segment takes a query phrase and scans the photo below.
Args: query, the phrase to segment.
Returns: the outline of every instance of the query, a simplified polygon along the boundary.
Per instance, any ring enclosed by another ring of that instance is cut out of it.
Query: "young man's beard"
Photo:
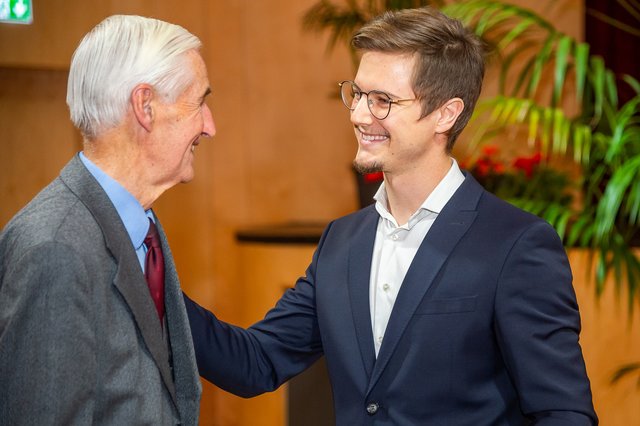
[[[375,162],[368,164],[363,164],[354,159],[353,164],[354,169],[359,173],[363,175],[372,173],[383,172],[383,165],[379,163]]]

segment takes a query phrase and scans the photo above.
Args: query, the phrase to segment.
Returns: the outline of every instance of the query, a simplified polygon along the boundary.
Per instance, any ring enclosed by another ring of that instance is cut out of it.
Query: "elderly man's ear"
[[[136,86],[132,92],[131,99],[132,109],[138,122],[146,131],[150,132],[152,128],[154,117],[154,113],[152,105],[152,100],[154,96],[153,88],[147,84],[141,84]]]

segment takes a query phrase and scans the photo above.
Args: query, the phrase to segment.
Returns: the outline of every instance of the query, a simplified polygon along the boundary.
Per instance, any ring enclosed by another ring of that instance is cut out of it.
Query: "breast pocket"
[[[434,299],[422,301],[415,313],[415,315],[426,315],[447,314],[471,312],[476,310],[477,300],[477,295],[459,298]]]

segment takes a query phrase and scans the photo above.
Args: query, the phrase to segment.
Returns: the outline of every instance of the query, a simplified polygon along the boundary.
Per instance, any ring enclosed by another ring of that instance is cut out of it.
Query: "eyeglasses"
[[[372,90],[368,92],[363,91],[352,81],[347,80],[339,83],[340,88],[341,98],[344,104],[349,110],[353,111],[364,94],[367,99],[367,105],[371,113],[376,119],[381,120],[385,119],[389,115],[392,104],[399,104],[402,102],[413,101],[417,98],[407,99],[392,99],[390,95],[384,92],[377,90]]]

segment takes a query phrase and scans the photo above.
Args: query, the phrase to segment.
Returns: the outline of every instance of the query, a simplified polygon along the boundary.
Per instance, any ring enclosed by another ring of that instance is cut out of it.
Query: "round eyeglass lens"
[[[391,99],[386,93],[373,90],[369,92],[367,96],[368,100],[368,106],[370,111],[374,117],[381,120],[387,117],[390,111],[391,103]]]
[[[343,102],[345,106],[351,110],[355,109],[355,107],[360,97],[359,89],[353,83],[348,81],[344,81],[341,85],[341,97]],[[358,95],[355,94],[358,93]]]

